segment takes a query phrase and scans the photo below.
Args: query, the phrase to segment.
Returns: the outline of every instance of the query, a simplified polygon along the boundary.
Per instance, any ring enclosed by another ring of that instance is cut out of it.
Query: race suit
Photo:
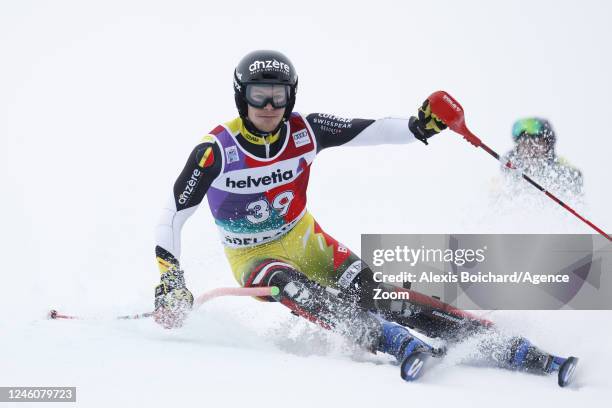
[[[286,296],[280,302],[296,313],[324,326],[334,326],[334,319],[366,322],[353,330],[354,337],[365,337],[369,327],[377,325],[361,311],[375,310],[402,324],[418,328],[431,335],[439,335],[458,320],[456,316],[445,319],[442,313],[428,314],[404,301],[374,301],[374,290],[394,291],[403,289],[373,281],[371,269],[352,251],[324,232],[306,208],[310,167],[319,151],[336,146],[357,146],[387,144],[406,144],[416,140],[408,128],[408,120],[395,118],[372,119],[347,119],[320,113],[304,116],[294,112],[276,134],[264,137],[252,135],[239,118],[215,127],[193,150],[175,184],[156,231],[156,257],[162,274],[170,268],[179,268],[181,227],[206,196],[235,278],[242,286],[281,286]],[[358,310],[346,305],[359,304]],[[279,301],[270,296],[263,300]]]
[[[156,230],[156,254],[160,268],[164,271],[171,265],[177,265],[180,257],[181,228],[188,217],[193,214],[206,195],[226,253],[237,281],[244,286],[249,269],[248,263],[271,254],[295,264],[305,275],[326,285],[336,285],[346,270],[351,276],[360,273],[357,257],[347,248],[326,234],[307,211],[307,189],[311,165],[319,152],[330,147],[343,145],[352,146],[399,143],[409,143],[416,140],[409,130],[407,120],[388,118],[377,120],[347,119],[325,114],[311,114],[305,117],[294,112],[278,133],[264,138],[247,132],[240,117],[215,127],[193,150],[174,186],[172,197],[168,201]],[[347,284],[350,276],[345,276],[341,283]]]

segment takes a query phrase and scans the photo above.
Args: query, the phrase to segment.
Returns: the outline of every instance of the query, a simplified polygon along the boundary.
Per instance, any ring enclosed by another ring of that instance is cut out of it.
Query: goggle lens
[[[528,118],[516,121],[513,126],[512,133],[514,140],[518,140],[521,136],[525,135],[533,137],[541,135],[542,130],[544,125],[539,119],[533,118]]]
[[[290,95],[290,88],[288,85],[268,84],[249,84],[246,88],[246,99],[249,105],[258,108],[264,108],[269,102],[275,109],[287,107]]]

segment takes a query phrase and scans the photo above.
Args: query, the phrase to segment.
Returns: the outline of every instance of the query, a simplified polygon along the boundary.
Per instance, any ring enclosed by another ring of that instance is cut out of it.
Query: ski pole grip
[[[481,140],[468,129],[465,123],[464,111],[458,101],[445,91],[437,91],[429,96],[428,100],[433,114],[434,114],[447,125],[450,129],[463,136],[468,142],[477,147],[481,146],[482,144]]]

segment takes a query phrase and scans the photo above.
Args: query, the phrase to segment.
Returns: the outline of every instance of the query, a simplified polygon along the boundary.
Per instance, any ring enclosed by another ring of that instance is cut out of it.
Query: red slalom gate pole
[[[464,137],[463,138],[476,147],[481,148],[505,166],[521,173],[522,178],[579,219],[612,242],[612,237],[606,233],[600,228],[577,212],[575,210],[514,166],[509,160],[504,163],[499,155],[469,130],[465,122],[464,110],[460,104],[454,98],[444,91],[436,91],[428,99],[433,113],[445,123],[450,129]]]
[[[204,303],[215,298],[225,296],[254,296],[259,297],[274,296],[279,294],[279,288],[275,286],[268,287],[247,287],[227,287],[217,288],[203,293],[196,298],[194,302],[194,309],[199,307]],[[79,320],[87,319],[79,316],[61,314],[56,310],[51,310],[48,314],[48,318],[54,320],[60,319]],[[147,312],[138,314],[117,316],[113,319],[124,320],[132,320],[152,317],[153,312]]]

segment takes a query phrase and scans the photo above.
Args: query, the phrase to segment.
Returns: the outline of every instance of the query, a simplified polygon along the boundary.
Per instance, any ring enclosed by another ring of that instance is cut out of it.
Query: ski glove
[[[159,324],[168,329],[181,327],[188,313],[192,308],[194,300],[193,296],[190,291],[186,288],[185,284],[183,271],[179,269],[170,269],[161,275],[161,282],[155,289],[155,310],[153,314],[154,320]]]
[[[427,145],[428,144],[427,139],[437,134],[448,127],[447,125],[434,114],[431,111],[429,100],[426,100],[419,109],[418,114],[418,118],[413,116],[409,121],[409,128],[415,137]]]

